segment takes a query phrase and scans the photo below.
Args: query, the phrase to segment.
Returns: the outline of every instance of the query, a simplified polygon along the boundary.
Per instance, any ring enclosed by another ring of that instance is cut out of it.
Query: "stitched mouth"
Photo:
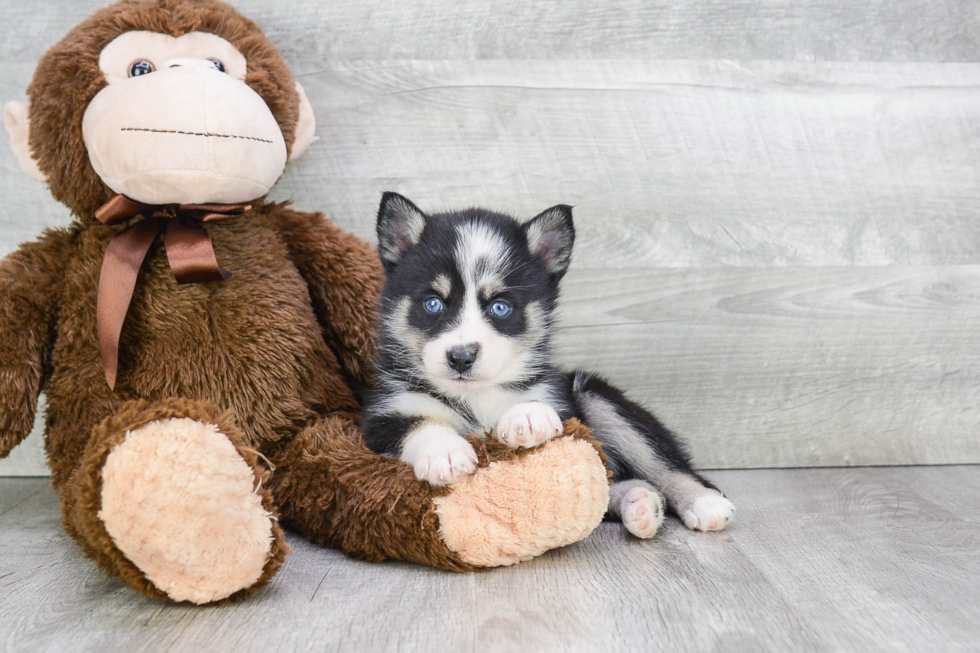
[[[273,141],[256,137],[237,135],[214,133],[196,132],[192,132],[176,130],[169,130],[145,128],[130,128],[121,128],[121,131],[158,133],[163,134],[171,134],[193,136],[210,137],[247,140],[271,144]]]

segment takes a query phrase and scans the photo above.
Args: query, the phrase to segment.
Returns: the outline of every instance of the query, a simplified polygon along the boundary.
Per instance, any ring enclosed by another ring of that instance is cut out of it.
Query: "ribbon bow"
[[[183,284],[227,280],[233,275],[218,265],[211,239],[203,223],[236,217],[247,213],[253,207],[242,204],[191,204],[147,205],[118,194],[97,210],[95,216],[104,225],[113,225],[138,216],[144,217],[114,236],[107,246],[101,271],[97,309],[97,330],[101,356],[106,378],[110,388],[114,389],[118,367],[118,352],[121,332],[133,295],[139,271],[153,242],[164,231],[164,243],[171,269],[177,282]]]

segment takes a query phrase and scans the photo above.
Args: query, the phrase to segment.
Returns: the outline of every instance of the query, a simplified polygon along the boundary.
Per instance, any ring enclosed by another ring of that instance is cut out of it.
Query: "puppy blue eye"
[[[217,71],[221,72],[225,72],[225,67],[221,61],[213,59],[212,59],[210,60],[209,60],[214,66]]]
[[[441,299],[437,297],[431,297],[426,299],[424,303],[426,310],[432,313],[439,313],[444,309],[444,305]]]
[[[497,317],[504,317],[508,315],[512,310],[510,305],[506,302],[502,301],[497,301],[492,304],[490,311],[493,315]]]
[[[140,76],[154,72],[155,68],[153,64],[146,60],[139,60],[130,65],[129,72],[128,70],[129,77],[133,77]]]

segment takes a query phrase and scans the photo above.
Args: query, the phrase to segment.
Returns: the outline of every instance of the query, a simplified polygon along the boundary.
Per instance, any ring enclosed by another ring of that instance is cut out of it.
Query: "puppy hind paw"
[[[687,527],[692,530],[706,531],[719,531],[725,529],[734,519],[735,507],[730,501],[719,493],[712,492],[696,499],[689,509],[681,512],[680,517]]]
[[[626,494],[621,501],[620,508],[622,523],[630,533],[639,538],[644,539],[652,538],[658,531],[665,519],[665,503],[663,497],[659,493],[643,487],[635,487]]]

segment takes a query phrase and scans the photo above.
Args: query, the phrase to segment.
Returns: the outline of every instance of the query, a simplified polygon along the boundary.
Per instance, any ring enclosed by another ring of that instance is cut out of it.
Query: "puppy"
[[[663,521],[665,502],[689,528],[705,531],[724,529],[733,519],[734,507],[713,485],[693,470],[683,445],[655,417],[598,376],[588,372],[562,373],[551,364],[551,342],[560,281],[569,265],[575,235],[571,207],[558,204],[523,224],[508,216],[480,209],[426,215],[404,196],[385,192],[378,215],[379,252],[388,276],[382,298],[377,392],[367,407],[364,425],[367,443],[375,452],[393,455],[413,466],[417,477],[437,486],[452,483],[476,471],[475,451],[462,435],[490,432],[510,447],[535,447],[563,433],[563,421],[575,416],[590,428],[608,456],[613,474],[609,511],[637,537],[652,538]]]

